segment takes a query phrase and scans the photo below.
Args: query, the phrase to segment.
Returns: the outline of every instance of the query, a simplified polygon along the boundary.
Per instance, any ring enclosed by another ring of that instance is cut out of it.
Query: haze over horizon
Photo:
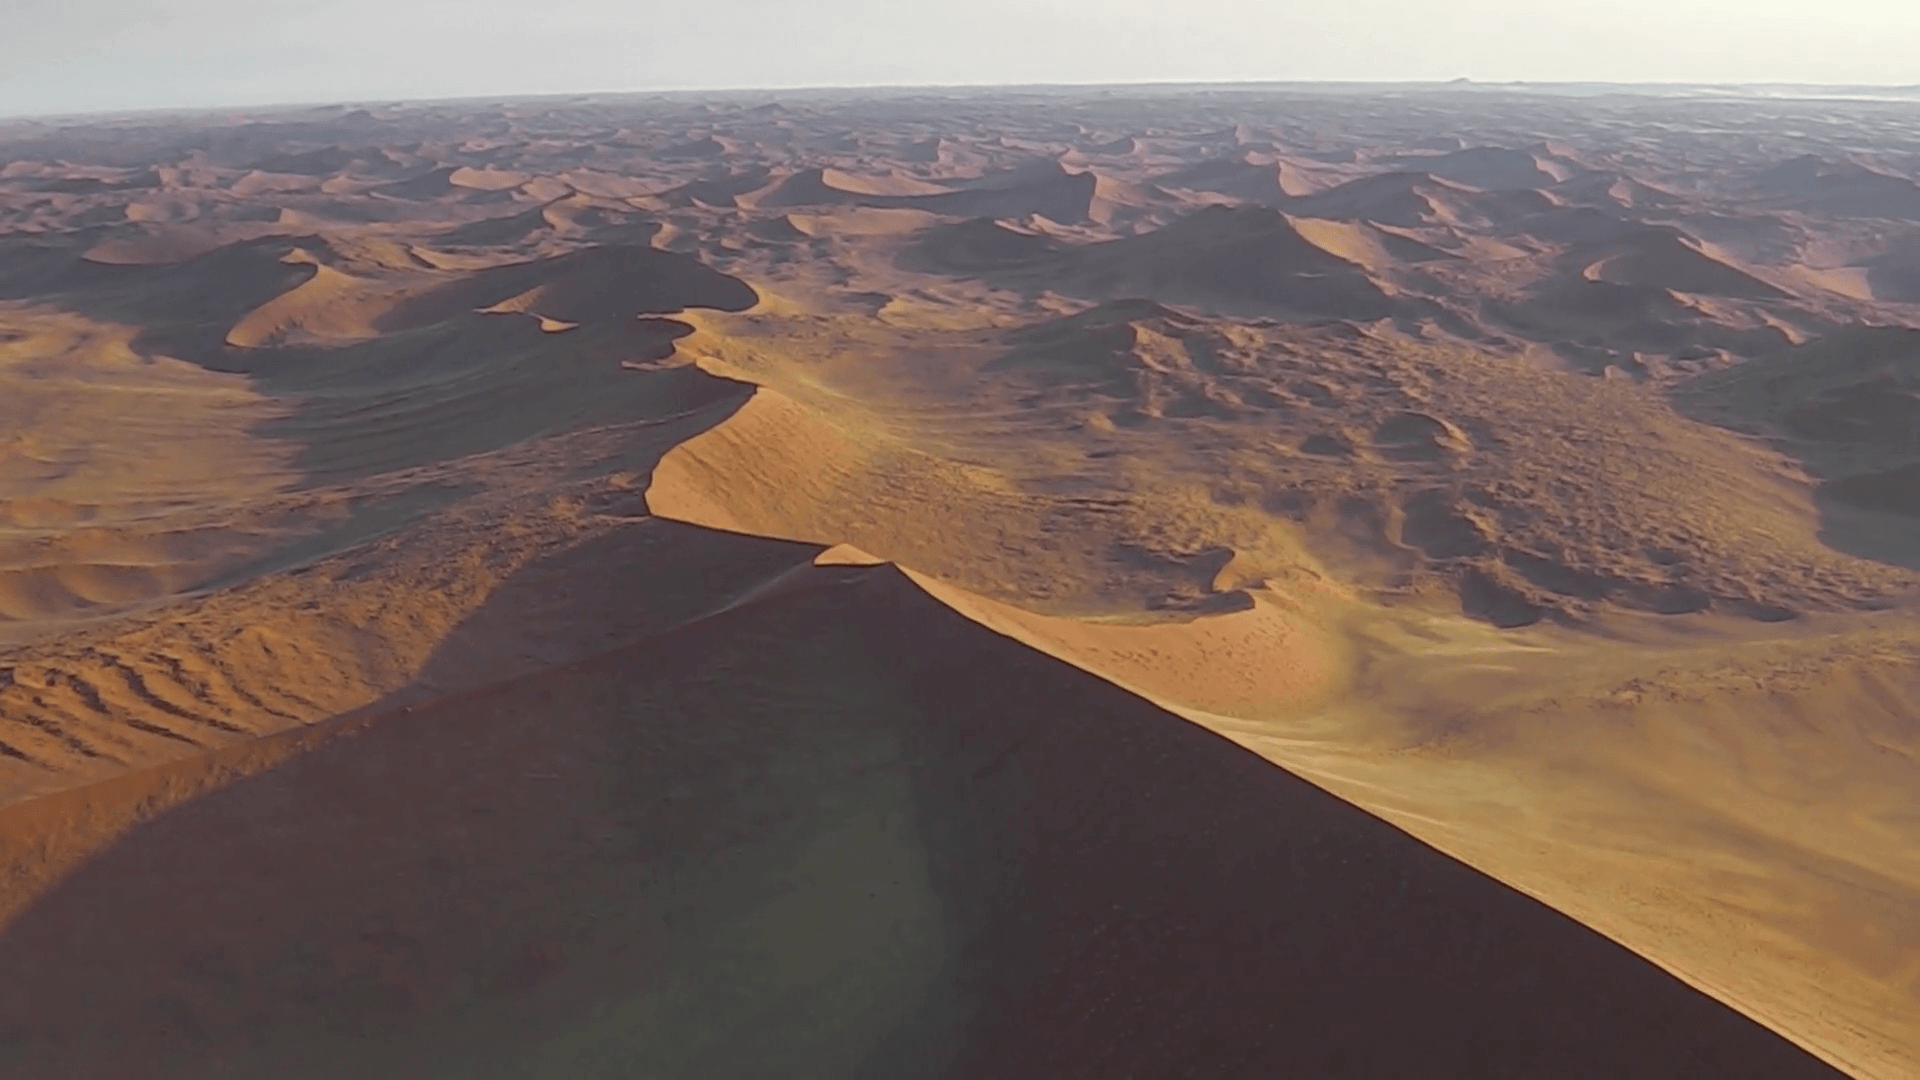
[[[822,0],[803,9],[766,0],[723,0],[696,6],[616,5],[603,0],[554,0],[535,11],[502,0],[394,5],[367,0],[249,3],[232,0],[7,0],[8,37],[0,45],[0,116],[478,96],[747,88],[1277,81],[1475,81],[1868,85],[1920,85],[1920,7],[1883,0],[1834,0],[1816,9],[1787,0],[1622,0],[1603,9],[1544,12],[1522,0],[1467,0],[1434,19],[1410,0],[1361,0],[1307,10],[1280,10],[1248,0],[1192,0],[1177,11],[1142,2],[980,0],[968,6],[906,6],[871,0]]]

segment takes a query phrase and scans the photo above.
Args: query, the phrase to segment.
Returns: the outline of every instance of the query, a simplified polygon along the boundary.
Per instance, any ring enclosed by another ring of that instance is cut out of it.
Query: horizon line
[[[1160,89],[1240,89],[1304,87],[1439,89],[1470,87],[1495,89],[1560,88],[1585,87],[1630,90],[1778,90],[1827,91],[1811,97],[1835,97],[1846,91],[1920,97],[1920,83],[1841,83],[1786,81],[1568,80],[1490,80],[1462,76],[1451,79],[1393,79],[1389,78],[1236,80],[1162,79],[1124,82],[922,83],[795,84],[723,87],[674,86],[651,88],[513,92],[427,97],[412,96],[124,108],[92,108],[69,112],[35,113],[0,113],[0,124],[41,124],[150,117],[390,107],[559,100],[584,103],[595,99],[684,97],[790,93],[811,94],[965,91],[1039,91]]]

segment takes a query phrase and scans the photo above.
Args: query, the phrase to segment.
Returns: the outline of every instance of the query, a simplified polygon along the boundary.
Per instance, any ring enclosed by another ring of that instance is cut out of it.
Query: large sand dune
[[[331,724],[0,811],[8,837],[37,836],[36,850],[4,849],[12,871],[61,879],[0,945],[7,961],[6,1032],[13,1067],[100,1075],[485,1076],[587,1075],[1024,1076],[1408,1075],[1825,1075],[1818,1063],[1593,932],[1127,693],[965,621],[893,570],[813,570],[783,592],[600,656],[402,714]]]
[[[1780,102],[1766,132],[1713,99],[1535,97],[1511,91],[1112,90],[450,103],[18,126],[0,134],[0,1047],[7,1077],[1381,1077],[1910,1077],[1920,1071],[1920,398],[1920,243],[1911,133],[1867,105]]]

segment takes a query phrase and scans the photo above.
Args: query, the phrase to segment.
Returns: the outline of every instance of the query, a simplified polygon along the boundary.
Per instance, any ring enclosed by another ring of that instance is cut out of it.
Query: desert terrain
[[[0,122],[0,1072],[10,1077],[1032,1077],[1912,1077],[1920,1074],[1920,118],[1911,99],[1769,91],[1464,86],[823,91],[375,104]]]

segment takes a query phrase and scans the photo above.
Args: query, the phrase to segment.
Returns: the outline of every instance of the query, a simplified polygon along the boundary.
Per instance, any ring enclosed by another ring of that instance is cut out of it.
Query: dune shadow
[[[1920,499],[1915,493],[1920,474],[1920,377],[1914,372],[1920,355],[1920,331],[1899,327],[1870,326],[1847,329],[1730,370],[1701,377],[1675,396],[1676,407],[1691,418],[1757,437],[1819,478],[1813,497],[1822,542],[1843,553],[1909,569],[1920,569]]]
[[[1819,539],[1828,546],[1847,554],[1913,570],[1920,570],[1920,516],[1884,505],[1861,504],[1861,500],[1837,496],[1830,485],[1824,485],[1815,492],[1814,503],[1820,514]]]
[[[1231,744],[1108,684],[963,619],[889,568],[806,567],[816,549],[638,518],[630,528],[522,572],[441,648],[421,684],[498,662],[487,648],[521,626],[572,626],[621,639],[601,655],[450,697],[405,693],[345,719],[0,810],[0,836],[13,881],[47,883],[0,931],[0,1048],[12,1077],[677,1077],[1772,1076],[1835,1075],[1798,1049],[1610,941]],[[779,579],[760,599],[702,619],[700,605]]]
[[[540,438],[607,425],[665,421],[746,399],[747,388],[688,367],[654,370],[649,366],[672,355],[675,341],[691,332],[689,325],[667,318],[634,318],[579,327],[560,334],[544,331],[535,320],[519,315],[468,313],[417,329],[329,349],[276,349],[242,357],[259,390],[291,405],[282,416],[256,426],[255,435],[297,446],[293,461],[308,486],[336,484],[502,450]]]

